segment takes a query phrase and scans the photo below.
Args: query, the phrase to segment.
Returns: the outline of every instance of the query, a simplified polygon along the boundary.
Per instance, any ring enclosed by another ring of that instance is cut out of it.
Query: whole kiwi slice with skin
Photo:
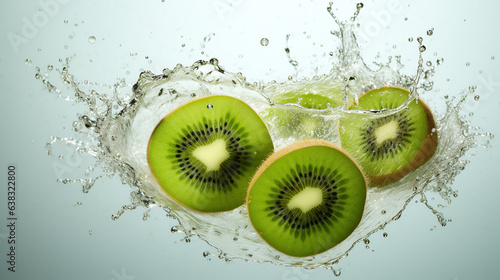
[[[430,159],[437,148],[438,140],[435,121],[430,110],[421,99],[411,100],[407,107],[390,114],[379,117],[372,114],[350,114],[340,121],[339,129],[341,144],[344,149],[349,152],[351,156],[357,160],[373,186],[383,186],[397,181],[418,168]],[[358,102],[347,108],[351,110],[373,110],[396,109],[408,100],[410,92],[404,89],[395,87],[382,87],[368,92],[359,98]]]
[[[244,102],[229,96],[213,95],[194,100],[170,112],[157,126],[151,136],[148,148],[148,160],[152,172],[163,189],[169,196],[182,205],[201,212],[212,212],[227,211],[244,204],[248,184],[252,176],[268,155],[272,154],[274,147],[267,128],[255,111]]]
[[[257,171],[250,184],[247,197],[247,206],[250,219],[255,229],[268,244],[281,252],[291,256],[300,257],[318,254],[335,246],[349,236],[358,225],[363,215],[367,189],[365,177],[355,162],[347,155],[331,143],[321,140],[304,140],[290,145],[270,156]]]

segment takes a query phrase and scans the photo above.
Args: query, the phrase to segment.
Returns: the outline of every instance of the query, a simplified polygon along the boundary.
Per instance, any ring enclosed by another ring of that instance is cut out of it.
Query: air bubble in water
[[[494,60],[495,58],[495,56],[491,56],[491,60]]]
[[[260,44],[263,46],[267,46],[269,44],[269,40],[267,38],[263,38],[260,40]]]
[[[88,39],[88,41],[90,44],[94,44],[96,41],[96,37],[94,36],[90,36]]]
[[[207,109],[212,109],[213,107],[213,105],[211,104],[207,104]]]
[[[413,42],[413,37],[409,37],[408,40],[409,42]]]
[[[389,235],[385,232],[383,234],[384,239],[385,238]]]
[[[480,97],[479,95],[475,95],[474,98],[475,101],[477,101],[481,98]]]
[[[32,65],[32,61],[30,59],[26,59],[25,61],[25,65],[29,67]]]
[[[432,36],[433,34],[433,29],[428,29],[430,30],[427,30],[426,34],[429,36]]]
[[[426,49],[425,45],[421,45],[419,48],[420,52],[425,52],[426,50]]]
[[[436,61],[437,65],[441,65],[444,61],[444,59],[442,58],[438,58]]]
[[[470,62],[466,62],[465,64],[466,66],[470,66]]]

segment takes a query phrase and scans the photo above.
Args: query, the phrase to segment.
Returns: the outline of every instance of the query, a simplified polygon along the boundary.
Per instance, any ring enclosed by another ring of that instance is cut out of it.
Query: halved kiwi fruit
[[[357,161],[374,186],[381,186],[395,182],[419,167],[431,158],[436,149],[438,142],[436,127],[431,111],[419,98],[411,102],[406,108],[391,114],[380,117],[372,114],[349,114],[340,121],[340,138],[342,147],[350,153]],[[359,98],[358,102],[349,107],[349,110],[373,110],[396,109],[409,99],[409,90],[393,87],[383,87],[368,92]]]
[[[276,249],[288,255],[299,257],[314,255],[325,251],[333,247],[345,239],[352,233],[359,223],[363,214],[366,197],[366,183],[365,178],[359,167],[350,158],[331,143],[320,140],[305,140],[290,145],[270,156],[259,169],[251,181],[247,197],[247,205],[250,219],[254,227],[266,242]]]
[[[233,97],[218,95],[213,95],[192,101],[176,109],[167,115],[157,126],[151,136],[148,149],[148,158],[150,167],[154,175],[167,194],[182,205],[203,212],[227,211],[236,208],[244,203],[248,184],[252,176],[267,156],[273,152],[273,144],[266,126],[252,108],[245,103]]]
[[[277,106],[270,107],[262,118],[269,123],[280,124],[271,128],[281,137],[292,137],[296,139],[300,139],[321,138],[328,134],[329,129],[332,125],[328,120],[329,112],[320,110],[336,107],[340,105],[342,101],[341,97],[336,99],[338,95],[338,91],[342,92],[341,89],[326,91],[315,91],[307,92],[303,89],[289,92],[288,92],[273,99]],[[308,109],[319,109],[317,110],[308,110],[295,106],[289,106],[283,104],[295,104]]]

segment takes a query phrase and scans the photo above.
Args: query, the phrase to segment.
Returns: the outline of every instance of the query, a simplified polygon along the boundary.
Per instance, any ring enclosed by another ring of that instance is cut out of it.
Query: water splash
[[[85,193],[102,177],[120,176],[122,183],[131,186],[131,203],[123,206],[111,218],[116,221],[125,211],[146,207],[143,219],[147,219],[149,210],[154,207],[163,207],[167,217],[176,219],[180,224],[172,228],[172,232],[185,234],[183,241],[189,242],[193,236],[197,236],[214,247],[219,253],[203,252],[204,257],[216,256],[227,261],[236,259],[310,268],[327,267],[340,276],[340,270],[332,269],[357,243],[366,242],[371,234],[382,229],[390,222],[398,219],[410,201],[419,196],[422,203],[435,214],[440,224],[444,227],[448,220],[427,201],[426,192],[438,193],[448,205],[457,193],[450,187],[456,175],[462,171],[468,162],[464,157],[469,149],[475,146],[475,136],[467,122],[460,117],[461,106],[467,95],[463,95],[456,104],[454,99],[446,101],[446,113],[436,117],[439,143],[436,153],[425,165],[397,182],[382,188],[372,188],[368,192],[364,215],[359,226],[350,237],[332,249],[318,255],[301,258],[290,257],[275,250],[266,244],[251,226],[245,206],[223,213],[195,213],[175,203],[165,196],[149,169],[146,152],[149,136],[157,124],[168,112],[192,99],[217,93],[234,96],[249,104],[267,123],[277,150],[297,140],[313,137],[339,144],[338,119],[346,114],[369,114],[373,117],[379,117],[403,109],[406,103],[399,108],[385,112],[347,112],[347,106],[368,90],[382,86],[391,85],[410,89],[411,96],[408,103],[417,98],[420,90],[430,90],[435,66],[425,69],[422,54],[427,49],[421,37],[417,37],[419,58],[415,73],[407,75],[401,73],[401,57],[390,58],[386,64],[378,64],[378,69],[370,69],[361,57],[354,30],[354,22],[364,5],[358,4],[353,16],[347,21],[341,21],[336,17],[330,4],[328,10],[339,29],[331,32],[340,42],[338,50],[330,55],[337,54],[338,63],[334,64],[328,74],[298,80],[299,63],[292,58],[287,34],[285,52],[296,74],[288,82],[249,83],[241,73],[232,73],[223,69],[216,58],[206,61],[199,60],[190,66],[177,65],[172,69],[165,69],[158,76],[148,71],[141,73],[137,82],[131,87],[121,80],[111,86],[79,81],[70,73],[70,58],[66,59],[58,71],[64,83],[74,91],[73,97],[65,97],[68,101],[84,104],[88,109],[78,115],[73,127],[79,134],[79,139],[68,137],[53,137],[47,145],[48,154],[53,156],[56,143],[72,146],[77,153],[87,154],[95,158],[95,164],[89,168],[84,179],[59,178],[61,183],[80,183]],[[330,95],[339,103],[330,104],[326,109],[308,109],[297,104],[279,103],[280,96],[293,91],[302,92],[338,92]],[[273,110],[280,110],[311,121],[315,126],[297,130],[273,116]],[[49,92],[62,96],[61,90],[50,81],[48,72],[42,73],[37,66],[36,76]],[[101,174],[92,176],[98,166]],[[204,42],[208,42],[213,34],[205,37]],[[441,58],[436,65],[444,63]]]

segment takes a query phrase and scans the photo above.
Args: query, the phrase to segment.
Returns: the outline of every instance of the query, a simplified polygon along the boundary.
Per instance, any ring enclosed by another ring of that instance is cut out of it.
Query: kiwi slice
[[[254,227],[266,242],[276,249],[288,255],[299,257],[314,255],[325,251],[333,247],[345,239],[352,233],[359,223],[363,214],[366,197],[366,183],[365,178],[360,169],[350,158],[331,143],[320,140],[304,140],[290,145],[270,156],[259,169],[251,181],[247,197],[247,205],[250,219]]]
[[[331,82],[327,83],[324,82],[308,83],[300,87],[294,84],[284,86],[290,90],[278,95],[272,96],[272,101],[278,105],[267,109],[263,117],[266,122],[272,124],[280,124],[270,129],[280,137],[285,138],[291,137],[297,139],[323,138],[329,133],[329,129],[332,125],[329,121],[330,112],[326,111],[318,111],[330,108],[334,108],[343,104],[343,94],[341,86]],[[311,109],[317,110],[305,110],[302,108]],[[294,104],[303,107],[293,106]],[[280,88],[275,90],[279,92]]]
[[[252,176],[266,157],[273,152],[273,144],[266,126],[252,108],[245,103],[233,97],[218,95],[213,95],[194,100],[176,109],[167,115],[157,126],[151,136],[148,149],[148,158],[150,167],[154,175],[167,194],[182,205],[203,212],[227,211],[236,208],[244,203],[248,184]]]
[[[381,117],[370,114],[350,114],[340,122],[340,138],[342,146],[356,159],[374,186],[381,186],[395,182],[419,167],[431,158],[435,151],[438,143],[436,127],[431,111],[419,98],[411,102],[406,108],[389,115],[385,115]],[[372,110],[395,109],[402,105],[409,97],[409,90],[393,87],[383,87],[368,92],[359,98],[358,102],[349,107],[349,110]]]

